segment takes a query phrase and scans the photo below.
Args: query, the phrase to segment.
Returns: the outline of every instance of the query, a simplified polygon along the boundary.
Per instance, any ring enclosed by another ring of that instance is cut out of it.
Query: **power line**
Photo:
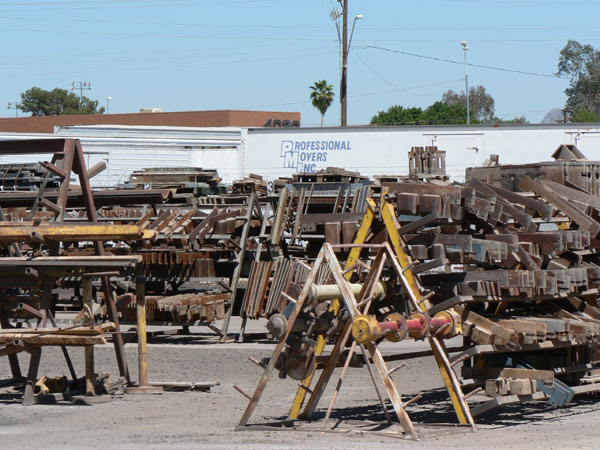
[[[440,93],[428,94],[419,94],[411,92],[404,88],[400,88],[390,82],[382,76],[363,60],[358,53],[352,50],[353,54],[375,75],[386,83],[394,88],[398,91],[403,91],[408,94],[411,95],[423,97],[427,97],[441,94]],[[440,84],[444,84],[457,83],[463,80],[454,80],[456,81],[444,82]],[[433,84],[438,86],[438,83]],[[387,92],[389,91],[384,91]]]
[[[414,86],[406,88],[398,88],[372,92],[350,95],[349,98],[361,97],[373,95],[387,94],[392,92],[413,90],[413,89],[456,83],[462,81],[462,79],[458,79],[460,80],[455,80],[422,85]],[[310,100],[306,100],[304,101],[299,101],[283,103],[262,105],[258,105],[239,107],[233,108],[243,110],[252,109],[281,106],[287,106],[301,104],[305,104],[310,103]]]
[[[205,39],[209,38],[211,39],[250,40],[286,41],[300,41],[333,42],[331,38],[301,38],[297,37],[289,38],[285,38],[278,36],[257,37],[251,36],[229,36],[201,35],[179,34],[136,33],[120,32],[105,32],[69,30],[35,29],[37,28],[24,28],[4,27],[1,29],[10,31],[27,32],[54,33],[63,34],[74,34],[79,36],[86,35],[111,36],[146,37],[169,38],[174,38],[195,39],[200,38]]]
[[[141,61],[146,62],[156,60],[160,61],[175,60],[190,60],[190,55],[182,55],[180,56],[162,56],[150,57],[132,58],[116,59],[112,58],[108,59],[100,59],[96,58],[88,60],[73,60],[67,61],[55,59],[41,63],[45,66],[53,65],[98,63],[97,64],[128,62]],[[226,53],[210,54],[203,56],[203,58],[214,57],[216,58],[242,56],[250,56],[250,52],[243,52],[231,53]],[[41,65],[39,61],[33,62],[11,62],[7,63],[3,62],[2,65],[6,67],[11,66],[37,66]],[[288,47],[286,56],[292,56]],[[222,48],[219,50],[230,50],[231,46],[227,48]],[[241,51],[244,47],[235,47]],[[273,46],[263,46],[269,48],[273,49]],[[245,47],[247,49],[250,49],[254,47]],[[304,44],[304,49],[306,49],[306,44]],[[206,49],[211,51],[216,49]],[[88,56],[95,56],[93,55],[85,55]],[[165,52],[170,54],[172,52]]]
[[[537,39],[480,39],[469,37],[468,42],[485,43],[541,43],[564,42],[572,38]],[[418,43],[454,43],[458,40],[455,38],[448,38],[444,39],[361,39],[359,42],[367,43],[372,42],[395,42]],[[580,41],[598,41],[600,39],[593,37],[595,38],[576,38]]]
[[[392,30],[403,31],[401,30],[410,31],[489,31],[487,30],[496,31],[552,31],[561,30],[574,31],[574,28],[569,26],[517,26],[500,26],[480,27],[464,26],[444,27],[412,26],[410,27],[361,27],[361,29],[370,30],[383,30],[387,31]],[[576,30],[595,30],[600,29],[600,26],[577,26]]]
[[[359,54],[353,49],[352,48],[352,52],[365,66],[369,70],[380,79],[386,83],[394,88],[399,89],[398,87],[386,79],[377,72],[361,58]]]
[[[580,1],[565,1],[523,0],[446,0],[444,1],[458,3],[458,2],[467,3],[488,3],[511,4],[532,4],[555,5],[566,5],[571,6],[575,5],[588,6],[596,6],[598,2]]]
[[[150,0],[128,4],[119,5],[114,3],[132,3],[131,1],[117,2],[106,2],[100,1],[96,4],[92,4],[87,6],[78,6],[82,3],[78,1],[68,2],[52,2],[57,5],[70,5],[72,6],[45,8],[40,8],[39,6],[44,6],[53,5],[46,2],[38,3],[29,2],[30,6],[35,7],[35,11],[87,10],[102,9],[145,8],[160,7],[197,6],[221,5],[235,4],[272,2],[274,0],[220,0],[198,1],[194,0],[164,1],[165,0],[154,1]],[[0,12],[10,12],[31,11],[31,8],[15,8],[0,10]],[[0,6],[14,6],[15,2],[7,3],[0,3]],[[23,6],[20,2],[18,6]]]
[[[21,54],[17,55],[2,55],[3,60],[10,59],[18,59],[35,58],[36,60],[46,58],[53,59],[59,57],[78,57],[85,56],[89,57],[104,56],[127,55],[140,55],[140,51],[130,51],[126,52],[107,52],[89,53],[91,52],[81,53],[49,54],[33,54],[25,55]],[[231,50],[231,47],[208,47],[206,48],[199,48],[181,49],[181,48],[165,50],[150,50],[146,53],[153,54],[160,54],[189,53],[213,51]],[[306,47],[306,43],[299,42],[295,43],[286,43],[280,45],[273,43],[261,45],[241,46],[236,45],[235,49],[253,49],[276,48],[281,46],[288,48],[292,45],[296,45]],[[37,60],[35,64],[41,64]],[[4,62],[1,64],[6,65]],[[45,62],[44,64],[49,64]]]
[[[353,95],[352,97],[358,97],[372,95],[384,94],[399,91],[406,91],[415,89],[420,88],[436,86],[443,85],[453,84],[464,81],[463,79],[454,80],[434,83],[415,86],[407,88],[386,90],[368,93],[358,94]]]
[[[571,79],[571,77],[550,74],[546,74],[513,69],[469,63],[466,64],[471,67],[473,67],[501,71],[505,72],[544,77],[562,79]],[[381,47],[368,45],[362,48],[369,48],[415,57],[442,62],[446,62],[463,66],[465,63],[459,61],[436,57],[427,56],[408,52]]]
[[[120,20],[98,20],[90,19],[58,18],[33,18],[30,16],[25,17],[21,16],[2,16],[0,18],[14,20],[14,19],[31,21],[36,20],[63,22],[90,23],[124,25],[149,25],[154,26],[159,25],[163,28],[167,26],[175,26],[201,28],[227,28],[238,29],[242,28],[255,29],[297,29],[302,30],[311,29],[330,30],[330,27],[320,26],[306,26],[284,25],[275,25],[229,24],[188,23],[166,22],[158,22],[138,21],[128,20],[124,21]]]
[[[312,26],[284,25],[258,24],[215,24],[183,22],[154,22],[150,21],[81,19],[69,18],[50,18],[46,17],[40,18],[36,18],[29,16],[2,16],[1,19],[21,19],[30,22],[37,19],[47,21],[68,22],[87,23],[137,25],[150,25],[154,26],[159,25],[163,27],[169,26],[219,28],[252,29],[292,29],[307,30],[311,29],[330,30],[330,26]],[[549,31],[564,30],[572,32],[575,29],[571,26],[504,26],[482,27],[463,26],[445,27],[414,26],[408,27],[377,27],[361,26],[361,30],[386,31],[472,31]],[[600,26],[577,26],[575,30],[599,30]]]
[[[237,40],[253,40],[286,41],[295,42],[299,41],[314,42],[334,42],[334,40],[328,37],[315,38],[295,37],[268,36],[262,37],[250,36],[212,35],[188,34],[169,34],[147,33],[124,32],[118,31],[107,32],[86,30],[52,29],[3,27],[3,30],[22,32],[30,32],[64,34],[111,36],[142,37],[195,39],[200,38]],[[469,41],[474,42],[487,43],[491,42],[510,43],[526,43],[563,42],[570,38],[536,39],[485,39],[469,38]],[[357,41],[362,43],[377,42],[432,43],[449,42],[453,42],[457,39],[427,39],[420,38],[416,39],[361,39]],[[244,28],[281,29],[305,29],[305,27],[253,26],[197,25],[212,28],[216,27],[242,29]],[[593,38],[578,38],[578,40],[588,42],[600,40],[594,36]],[[122,24],[131,24],[127,21],[105,22],[107,23]],[[54,19],[58,21],[69,20],[71,19]],[[89,21],[91,22],[104,23],[104,21]],[[45,22],[53,19],[44,19]],[[368,44],[361,47],[370,47]],[[310,27],[310,29],[315,29],[318,27]]]
[[[155,66],[137,67],[114,69],[93,69],[95,73],[99,73],[104,72],[108,73],[113,72],[122,72],[142,70],[170,69],[212,66],[222,64],[231,64],[248,63],[281,60],[292,59],[302,57],[310,57],[337,54],[337,51],[319,53],[277,57],[272,57],[256,59],[237,60],[233,61],[209,62],[192,64],[178,65]],[[82,73],[89,74],[89,70],[81,70],[77,71],[47,72],[31,74],[31,72],[25,73],[14,73],[0,72],[0,76],[25,76],[30,75],[41,76],[52,75],[75,74]]]

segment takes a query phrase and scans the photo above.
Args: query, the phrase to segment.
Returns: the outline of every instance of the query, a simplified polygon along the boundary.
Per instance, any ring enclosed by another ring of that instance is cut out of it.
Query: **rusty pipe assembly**
[[[352,336],[360,343],[365,344],[374,342],[383,337],[393,342],[397,342],[402,340],[409,336],[415,339],[419,340],[431,335],[439,337],[448,338],[456,335],[461,332],[461,320],[459,314],[452,310],[446,310],[437,313],[434,317],[429,317],[426,313],[416,312],[407,318],[397,313],[391,313],[381,322],[373,315],[359,315],[354,318],[352,326]]]

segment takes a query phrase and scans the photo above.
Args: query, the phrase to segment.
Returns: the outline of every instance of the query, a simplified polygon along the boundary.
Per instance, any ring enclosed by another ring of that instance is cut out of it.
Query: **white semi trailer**
[[[332,166],[359,172],[364,175],[406,175],[408,171],[408,152],[411,147],[434,145],[446,152],[446,170],[451,179],[459,181],[464,179],[466,167],[479,166],[492,154],[499,154],[501,164],[521,164],[551,160],[550,155],[561,144],[574,144],[591,160],[600,160],[600,124],[529,124],[517,125],[430,126],[298,128],[214,128],[111,126],[102,125],[57,127],[54,136],[80,138],[89,167],[103,160],[108,168],[92,180],[95,186],[114,186],[127,180],[132,171],[147,167],[201,167],[207,169],[217,169],[226,184],[254,172],[270,180],[297,172],[316,171]],[[43,159],[43,155],[25,156],[0,156],[0,163],[33,162]],[[1,133],[0,139],[41,137],[37,135]]]

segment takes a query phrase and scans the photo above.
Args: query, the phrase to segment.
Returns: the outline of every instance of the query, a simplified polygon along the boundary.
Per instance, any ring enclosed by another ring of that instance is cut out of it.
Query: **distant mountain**
[[[562,110],[561,108],[557,108],[548,112],[545,116],[541,122],[542,124],[553,123],[562,123],[564,119]]]

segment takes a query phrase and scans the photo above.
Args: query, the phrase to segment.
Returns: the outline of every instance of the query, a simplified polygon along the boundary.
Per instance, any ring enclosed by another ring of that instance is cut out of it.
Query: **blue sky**
[[[110,95],[110,113],[136,112],[142,107],[159,107],[166,111],[221,109],[243,109],[301,111],[303,126],[319,125],[320,115],[309,102],[309,85],[323,78],[336,88],[336,101],[325,115],[325,125],[339,125],[338,87],[339,83],[339,54],[336,29],[329,15],[337,0],[30,0],[14,1],[0,0],[1,69],[0,116],[14,116],[15,111],[6,108],[8,102],[20,100],[19,94],[32,86],[69,89],[73,81],[92,82],[92,89],[83,93],[105,106]],[[357,22],[349,58],[349,79],[348,124],[365,124],[376,113],[393,105],[425,107],[439,99],[447,89],[464,90],[464,65],[407,55],[411,54],[463,62],[460,40],[468,40],[468,63],[544,75],[555,74],[560,50],[571,38],[598,48],[600,1],[521,0],[349,0],[350,18],[361,13],[365,18]],[[469,85],[483,85],[496,101],[496,114],[505,119],[524,115],[532,122],[539,122],[549,110],[564,106],[567,80],[469,66]]]

